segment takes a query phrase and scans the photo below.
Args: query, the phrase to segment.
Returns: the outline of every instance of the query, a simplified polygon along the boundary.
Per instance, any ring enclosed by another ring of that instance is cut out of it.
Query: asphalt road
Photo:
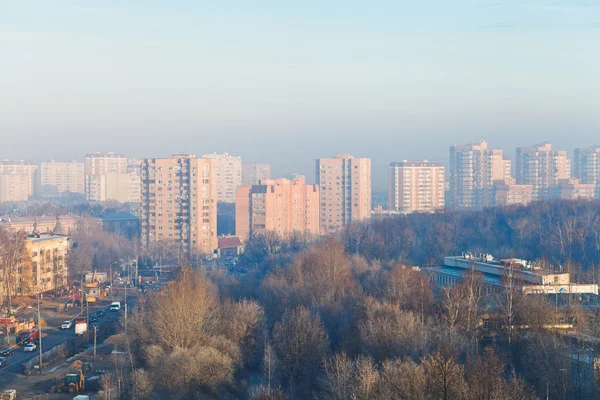
[[[23,347],[12,345],[15,350],[13,354],[7,358],[7,366],[0,368],[0,389],[9,388],[11,382],[15,379],[15,375],[22,375],[22,364],[39,355],[39,347],[33,352],[24,352]],[[74,322],[73,327],[67,330],[63,330],[58,327],[46,327],[42,329],[42,350],[45,351],[75,336]],[[105,316],[98,318],[100,324],[105,323],[107,318],[116,319],[118,316],[116,312],[111,312],[109,306],[103,307],[96,307],[90,306],[90,316],[94,314],[96,311],[101,309],[105,311]],[[128,297],[129,308],[133,306],[134,297],[132,296],[131,301]],[[37,372],[37,370],[31,370],[32,374]],[[120,303],[124,304],[122,298]]]

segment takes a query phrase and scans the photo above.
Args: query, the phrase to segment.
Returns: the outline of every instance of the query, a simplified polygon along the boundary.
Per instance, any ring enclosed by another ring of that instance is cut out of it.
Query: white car
[[[66,330],[71,329],[73,325],[72,321],[68,320],[61,323],[61,329]]]
[[[36,350],[37,346],[33,343],[29,343],[24,346],[24,352],[32,352]]]

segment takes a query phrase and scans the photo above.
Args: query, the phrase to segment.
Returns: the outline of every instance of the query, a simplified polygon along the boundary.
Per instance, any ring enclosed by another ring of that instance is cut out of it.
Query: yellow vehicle
[[[68,373],[62,381],[57,385],[52,387],[50,391],[52,393],[62,392],[77,393],[83,392],[85,389],[85,378],[81,370],[75,371],[77,372]]]

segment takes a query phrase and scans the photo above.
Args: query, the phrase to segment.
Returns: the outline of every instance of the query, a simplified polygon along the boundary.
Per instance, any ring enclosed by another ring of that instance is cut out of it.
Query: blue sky
[[[600,143],[600,1],[585,0],[554,0],[286,1],[133,1],[0,0],[0,158],[82,158],[85,152],[115,150],[135,156],[163,156],[182,151],[197,153],[228,151],[251,161],[271,162],[277,176],[299,171],[312,177],[314,158],[344,152],[373,158],[375,189],[385,188],[386,168],[389,161],[424,158],[447,161],[448,145],[483,139],[513,155],[515,146],[547,141],[566,149]]]

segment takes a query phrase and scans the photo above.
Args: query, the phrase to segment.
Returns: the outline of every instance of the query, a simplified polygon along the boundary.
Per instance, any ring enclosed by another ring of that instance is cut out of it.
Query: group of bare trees
[[[583,266],[600,264],[600,202],[584,200],[575,201],[553,200],[533,203],[526,206],[498,207],[469,213],[448,211],[432,214],[414,214],[371,222],[348,225],[341,236],[349,253],[360,254],[369,259],[390,260],[398,259],[421,265],[439,262],[444,255],[459,254],[464,251],[487,252],[504,258],[512,254],[524,259],[536,260],[545,257],[553,264],[561,264],[568,260]]]
[[[23,232],[15,232],[0,228],[0,288],[1,304],[7,307],[10,307],[11,296],[17,295],[19,286],[25,294],[30,291],[34,286],[33,273],[29,255],[26,249],[26,234]]]

